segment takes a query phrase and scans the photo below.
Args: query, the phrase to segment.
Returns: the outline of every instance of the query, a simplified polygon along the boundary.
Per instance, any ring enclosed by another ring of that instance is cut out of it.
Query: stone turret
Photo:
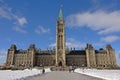
[[[116,63],[115,51],[114,50],[110,44],[107,44],[106,47],[107,56],[109,67],[116,67],[117,66]]]
[[[15,44],[12,44],[10,48],[10,50],[16,50],[17,48]]]
[[[86,48],[89,49],[93,49],[93,48],[92,44],[87,44]]]
[[[28,54],[29,58],[32,57],[30,58],[32,59],[28,59],[28,60],[30,67],[34,67],[35,63],[35,51],[36,49],[34,44],[31,44],[28,49]]]
[[[87,67],[96,67],[96,60],[95,55],[95,51],[92,45],[91,44],[87,44],[86,51],[86,55],[87,63]]]
[[[7,55],[6,66],[10,66],[14,65],[14,56],[17,49],[16,45],[14,44],[12,44],[10,48],[11,49],[8,49]]]
[[[31,44],[29,47],[29,50],[34,49],[35,49],[35,44]]]

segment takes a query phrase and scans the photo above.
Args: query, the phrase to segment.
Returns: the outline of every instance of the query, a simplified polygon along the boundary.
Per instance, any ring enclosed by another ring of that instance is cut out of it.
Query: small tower
[[[116,61],[115,52],[111,45],[109,44],[107,44],[106,47],[107,57],[106,57],[108,60],[109,67],[113,67],[112,68],[117,66]]]
[[[65,24],[64,19],[62,13],[62,6],[60,9],[59,15],[56,26],[56,66],[66,66],[66,62],[65,51],[65,26],[64,28]]]
[[[34,67],[35,63],[35,49],[36,49],[34,44],[31,44],[28,49],[28,55],[27,53],[28,57],[28,61],[29,65],[27,66]]]
[[[10,48],[11,49],[8,49],[6,62],[6,66],[10,66],[14,65],[14,56],[17,48],[15,44],[12,44]]]
[[[87,67],[96,67],[96,62],[95,51],[92,45],[91,44],[87,44],[86,51],[86,55],[87,63]]]

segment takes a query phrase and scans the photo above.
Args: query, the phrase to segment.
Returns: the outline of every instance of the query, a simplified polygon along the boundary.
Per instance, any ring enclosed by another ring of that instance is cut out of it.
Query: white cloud
[[[27,31],[26,31],[20,27],[19,26],[15,26],[13,29],[18,32],[23,33],[27,33]]]
[[[10,12],[9,8],[4,7],[0,7],[0,16],[7,19],[11,19],[11,13],[8,12]]]
[[[117,56],[120,60],[120,50],[118,51],[117,52],[118,56]]]
[[[81,49],[85,49],[86,47],[87,42],[81,42],[73,38],[67,38],[66,43],[66,48],[72,48]],[[95,48],[93,49],[98,49],[104,47],[105,47],[105,42],[99,41],[98,42],[90,43],[87,44],[93,44],[91,45]],[[56,45],[56,43],[53,43],[48,46],[50,47],[55,47]]]
[[[4,19],[11,20],[13,23],[15,27],[14,28],[16,28],[17,25],[17,29],[14,29],[15,31],[22,32],[23,33],[23,27],[25,24],[27,24],[27,21],[26,18],[24,16],[20,16],[16,14],[12,11],[13,9],[11,7],[8,7],[8,6],[2,6],[2,7],[0,7],[0,17],[4,18]],[[19,27],[19,28],[18,27]],[[19,30],[18,30],[19,29]],[[21,30],[22,30],[22,31]],[[25,30],[24,31],[25,31]]]
[[[110,12],[100,10],[100,11],[89,12],[85,12],[71,15],[66,18],[67,27],[68,26],[73,27],[77,26],[78,27],[82,27],[86,26],[94,30],[97,30],[99,34],[107,34],[115,32],[120,32],[120,11],[116,11]]]
[[[0,49],[0,59],[1,61],[5,61],[7,53],[7,50],[3,49]]]
[[[21,26],[22,25],[23,25],[27,23],[27,21],[25,17],[21,17],[23,18],[19,18],[18,20]]]
[[[118,54],[116,57],[120,60],[120,51],[117,51],[117,55]],[[120,63],[120,62],[119,61],[119,63]]]
[[[42,27],[43,26],[38,26],[35,30],[35,31],[37,34],[48,33],[50,32],[50,29]]]
[[[87,43],[81,43],[81,42],[76,40],[73,38],[68,38],[66,44],[67,47],[70,48],[75,48],[80,49],[81,48],[85,48],[86,44]]]
[[[0,49],[0,54],[3,54],[1,55],[7,54],[7,50],[3,49]]]
[[[27,24],[27,21],[25,17],[21,17],[14,15],[13,16],[15,20],[16,18],[16,22],[14,22],[15,26],[13,27],[13,31],[14,30],[21,33],[27,33],[27,31],[23,28],[25,28],[24,25]]]
[[[55,47],[56,45],[56,43],[53,43],[48,46],[52,47]]]
[[[119,67],[120,65],[120,50],[115,52],[117,53],[115,54],[116,58],[116,60]]]
[[[66,42],[66,47],[70,48],[74,48],[81,49],[85,48],[86,44],[87,43],[82,43],[78,41],[73,38],[68,38]],[[56,45],[56,43],[53,43],[48,46],[52,47],[55,47]]]
[[[27,21],[25,17],[19,17],[15,15],[14,14],[14,18],[16,19],[16,22],[14,22],[15,26],[13,27],[13,31],[14,30],[21,33],[27,33],[27,32],[24,28],[26,27],[23,25],[27,24]]]
[[[120,39],[120,37],[119,36],[111,35],[113,36],[109,36],[103,37],[102,36],[101,41],[108,42],[113,42]]]
[[[106,43],[99,41],[98,42],[88,43],[89,44],[93,44],[91,45],[95,48],[94,49],[104,48]]]
[[[14,15],[12,16],[16,19],[16,23],[14,24],[21,26],[25,25],[26,23],[27,25],[27,21],[25,17],[21,17]]]
[[[0,60],[3,59],[7,58],[6,57],[5,55],[0,55]]]

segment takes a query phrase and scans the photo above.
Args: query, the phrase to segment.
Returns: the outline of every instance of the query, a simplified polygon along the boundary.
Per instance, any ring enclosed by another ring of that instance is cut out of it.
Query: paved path
[[[104,80],[102,79],[101,79],[89,76],[77,73],[73,73],[73,72],[70,73],[66,71],[57,71],[53,72],[47,73],[46,74],[34,77],[29,77],[26,79],[24,80]]]

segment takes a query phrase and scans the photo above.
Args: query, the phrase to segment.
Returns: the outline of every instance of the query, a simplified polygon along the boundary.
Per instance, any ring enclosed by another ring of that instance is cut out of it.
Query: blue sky
[[[119,60],[120,49],[119,44],[120,46],[120,0],[34,0],[0,0],[0,62],[5,62],[7,49],[9,49],[11,44],[16,44],[18,49],[26,49],[28,48],[30,44],[35,44],[37,48],[40,48],[44,50],[48,48],[49,49],[53,48],[55,44],[56,26],[56,21],[58,17],[60,7],[61,3],[64,7],[62,8],[65,21],[66,35],[66,43],[68,47],[72,47],[77,49],[81,49],[85,48],[87,42],[88,43],[93,44],[94,48],[97,49],[101,48],[105,48],[106,44],[111,44],[112,46],[115,50],[117,59],[117,62],[120,66],[120,58]]]

